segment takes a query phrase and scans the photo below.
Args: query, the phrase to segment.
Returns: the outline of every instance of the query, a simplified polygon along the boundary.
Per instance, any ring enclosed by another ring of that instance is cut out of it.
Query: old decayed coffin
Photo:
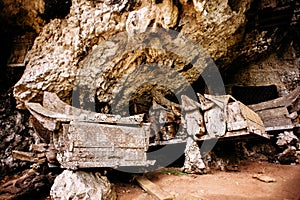
[[[123,125],[119,126],[108,124],[90,123],[73,121],[69,124],[63,124],[63,134],[57,134],[55,139],[56,148],[60,150],[57,154],[57,158],[62,167],[69,168],[79,168],[102,167],[136,166],[145,166],[154,164],[154,161],[147,161],[146,153],[148,146],[148,132],[149,127],[144,125],[143,127]]]
[[[291,130],[295,127],[299,127],[299,121],[295,120],[298,119],[299,120],[300,102],[300,86],[299,86],[287,95],[276,99],[248,106],[253,110],[261,117],[265,125],[266,131],[274,131]],[[292,119],[294,119],[294,124],[292,120]]]
[[[187,109],[182,115],[183,122],[187,130],[175,137],[169,140],[150,143],[150,123],[143,123],[144,114],[126,117],[122,117],[118,115],[114,115],[98,113],[73,107],[60,100],[56,94],[45,92],[44,94],[43,105],[36,103],[27,102],[26,106],[30,112],[44,128],[51,132],[50,144],[45,145],[49,147],[53,146],[55,153],[55,158],[63,168],[75,169],[80,168],[103,167],[144,166],[153,165],[156,160],[148,160],[147,155],[148,147],[155,145],[164,145],[185,142],[188,136],[187,132],[191,135],[195,134],[198,141],[219,138],[229,138],[247,135],[256,135],[270,138],[265,131],[263,122],[257,114],[246,106],[229,95],[218,96],[206,95],[204,99],[201,103],[194,102],[186,97],[184,100],[193,109]],[[25,157],[21,152],[14,152],[19,157]],[[201,134],[193,133],[193,130],[202,130]],[[200,123],[203,115],[203,123]]]
[[[26,106],[36,119],[37,118],[42,125],[49,130],[54,131],[52,136],[54,146],[57,151],[57,160],[63,168],[75,169],[79,168],[100,167],[143,166],[153,165],[156,162],[152,160],[147,160],[146,151],[148,150],[150,129],[149,124],[145,123],[141,124],[143,116],[139,115],[124,118],[114,115],[107,115],[79,109],[68,105],[61,101],[55,94],[45,92],[43,106],[36,103],[27,103]]]
[[[215,96],[211,95],[205,95],[205,98],[210,100],[210,101],[214,102],[214,106],[210,109],[204,112],[204,120],[207,133],[199,139],[201,140],[218,137],[221,138],[241,136],[246,135],[253,134],[268,138],[270,137],[265,131],[264,125],[262,120],[257,114],[242,103],[233,98],[232,96],[228,95]]]

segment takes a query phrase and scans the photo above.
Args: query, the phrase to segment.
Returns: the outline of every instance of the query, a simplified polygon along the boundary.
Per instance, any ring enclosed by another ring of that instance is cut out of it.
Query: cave
[[[233,86],[232,89],[232,95],[237,99],[247,105],[254,104],[274,99],[279,97],[278,96],[277,87],[274,85],[271,85],[267,86]]]
[[[49,193],[55,178],[64,171],[59,168],[48,168],[60,165],[56,158],[47,160],[45,156],[53,157],[51,149],[57,147],[53,144],[47,144],[47,152],[42,144],[53,140],[53,136],[67,130],[70,124],[61,129],[57,129],[45,140],[39,134],[50,134],[48,130],[29,113],[28,103],[42,104],[44,94],[48,92],[56,95],[63,102],[86,111],[96,112],[100,116],[115,120],[112,116],[124,117],[127,121],[140,114],[145,114],[138,128],[151,123],[150,115],[156,111],[163,110],[173,114],[169,116],[171,122],[164,119],[160,122],[163,127],[160,132],[175,129],[169,139],[160,135],[159,141],[155,141],[156,131],[151,127],[150,149],[149,153],[161,149],[178,134],[183,132],[187,127],[179,128],[184,115],[190,111],[180,106],[184,95],[194,100],[198,106],[202,99],[196,94],[214,96],[231,95],[247,107],[249,112],[255,112],[268,119],[269,124],[289,121],[279,130],[268,130],[269,139],[255,135],[243,137],[221,138],[212,150],[201,149],[203,163],[207,168],[194,174],[187,173],[178,168],[184,166],[184,146],[177,147],[175,143],[170,146],[172,151],[183,151],[167,166],[161,166],[158,162],[156,167],[166,167],[161,171],[145,174],[152,181],[183,176],[191,182],[202,180],[198,174],[212,173],[213,176],[229,179],[233,177],[231,171],[243,177],[237,180],[245,194],[252,191],[253,198],[268,197],[268,185],[253,184],[252,179],[244,179],[251,173],[273,175],[286,192],[280,193],[273,191],[276,198],[296,198],[300,197],[297,187],[300,183],[299,176],[299,95],[295,94],[299,89],[300,83],[299,67],[300,59],[299,2],[286,0],[263,0],[245,1],[229,0],[225,2],[216,1],[158,0],[151,1],[131,0],[118,1],[102,0],[36,0],[32,1],[2,0],[0,4],[0,19],[1,25],[0,86],[0,199],[36,199],[34,195],[43,195],[42,200],[51,198]],[[129,199],[136,195],[142,199],[151,199],[135,182],[137,175],[116,170],[115,168],[82,169],[89,173],[100,172],[116,185],[116,192],[119,197],[123,195]],[[177,190],[178,185],[174,182],[174,191],[167,189],[176,199],[181,199],[187,195],[191,198],[219,198],[224,197],[242,199],[250,196],[233,196],[229,187],[227,194],[215,194],[204,186],[199,193],[183,194]],[[24,161],[15,159],[12,153],[16,151],[29,152],[26,156],[37,155],[39,160]],[[106,121],[103,126],[137,127],[134,125]],[[276,109],[263,113],[266,101],[273,102]],[[199,146],[203,144],[213,144],[214,140],[196,141]],[[163,161],[172,155],[157,155],[157,160]],[[216,186],[215,191],[222,191],[209,179],[206,183]],[[285,169],[289,172],[287,180],[283,180]],[[96,149],[93,142],[100,138],[95,138],[91,143],[91,149]],[[244,182],[251,186],[249,190],[244,189]],[[235,101],[231,99],[228,103],[233,108]],[[219,113],[215,118],[222,120],[223,115]],[[290,104],[282,103],[286,96]],[[197,126],[207,122],[195,121]],[[109,142],[102,144],[108,149]],[[109,158],[116,158],[121,155],[113,155]],[[65,109],[61,117],[70,110]],[[72,145],[61,145],[73,149]],[[86,121],[80,117],[79,123]],[[262,190],[256,189],[257,185],[261,186]],[[146,142],[143,137],[139,143]],[[138,156],[140,152],[134,153],[128,152]],[[93,120],[94,125],[99,123]],[[92,159],[93,155],[86,156]]]
[[[58,0],[46,0],[45,3],[45,10],[43,16],[43,17],[46,21],[50,21],[51,19],[58,18],[64,18],[68,13],[69,15],[71,4],[72,6],[72,1],[70,0],[62,0],[64,1]]]

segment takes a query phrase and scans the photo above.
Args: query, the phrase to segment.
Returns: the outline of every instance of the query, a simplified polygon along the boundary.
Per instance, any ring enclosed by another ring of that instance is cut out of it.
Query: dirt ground
[[[203,175],[185,174],[180,172],[179,168],[171,168],[163,169],[157,172],[152,172],[146,175],[151,181],[173,196],[175,200],[251,200],[267,199],[268,200],[300,200],[300,165],[283,165],[261,162],[248,162],[240,163],[238,172],[229,172],[213,171],[212,173]],[[116,188],[119,200],[154,200],[157,199],[143,191],[134,180],[121,183],[113,181]],[[275,182],[266,183],[252,177],[256,174],[261,174],[275,179]]]

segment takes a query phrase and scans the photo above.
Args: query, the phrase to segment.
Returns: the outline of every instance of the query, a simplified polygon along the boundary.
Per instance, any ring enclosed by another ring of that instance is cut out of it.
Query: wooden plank
[[[107,148],[74,148],[73,155],[69,158],[71,162],[72,161],[93,162],[103,162],[101,163],[109,162],[113,160],[117,161],[122,166],[127,166],[127,161],[146,161],[147,159],[146,155],[143,150],[144,149],[131,149],[115,148],[114,150]],[[75,160],[77,159],[72,157],[80,157],[80,160]]]
[[[61,168],[71,169],[74,170],[82,168],[96,168],[107,167],[114,168],[121,167],[124,165],[120,165],[120,163],[115,160],[108,160],[110,161],[100,162],[91,162],[73,161],[72,162],[62,161],[60,162],[61,166]],[[130,166],[146,166],[153,165],[155,164],[155,160],[148,160],[146,161],[126,161],[126,165],[123,167]]]
[[[285,107],[280,107],[276,108],[270,109],[259,111],[257,113],[262,119],[263,121],[267,119],[274,118],[283,117],[289,114],[287,108]]]
[[[85,110],[71,106],[59,99],[59,97],[54,93],[48,92],[44,92],[43,103],[43,108],[44,110],[48,110],[48,112],[52,114],[51,116],[55,117],[55,113],[56,114],[58,119],[64,118],[78,120],[83,121],[100,122],[107,123],[130,124],[135,124],[140,125],[143,120],[144,114],[140,114],[132,116],[126,117],[122,117],[119,115],[106,114],[93,112],[91,111]],[[48,115],[43,114],[46,116]]]
[[[143,176],[140,176],[136,177],[136,179],[139,184],[144,190],[150,194],[155,196],[156,197],[160,200],[171,200],[174,198],[171,195],[158,186],[156,185],[145,177]]]
[[[254,178],[259,180],[263,182],[269,183],[272,182],[276,182],[276,179],[266,175],[262,174],[256,174],[252,176]]]
[[[212,108],[204,113],[204,119],[206,127],[207,132],[209,136],[214,137],[221,137],[225,135],[226,131],[226,118],[224,109],[221,108],[217,106],[213,106]]]
[[[266,131],[285,130],[292,129],[294,128],[294,126],[291,122],[290,119],[278,118],[274,118],[276,119],[268,120],[264,122],[265,124]]]
[[[283,97],[279,97],[279,98],[273,100],[267,101],[261,103],[250,105],[249,106],[251,109],[257,112],[257,111],[264,110],[272,108],[281,107],[286,107],[290,105],[298,99],[300,94],[300,86],[299,86],[289,94]]]
[[[15,159],[18,159],[24,161],[34,162],[38,162],[38,158],[36,158],[34,153],[30,152],[26,152],[14,150],[13,149],[12,154]]]
[[[111,146],[123,148],[132,148],[136,149],[139,148],[148,149],[148,137],[149,133],[145,129],[145,127],[141,127],[136,125],[134,126],[118,126],[114,125],[93,123],[79,122],[71,122],[69,129],[69,135],[72,135],[74,146],[79,147],[92,147],[96,148],[107,147],[111,147]]]
[[[289,126],[289,125],[293,127],[293,124],[291,120],[287,118],[283,117],[278,117],[276,118],[269,118],[264,120],[264,123],[265,127],[280,126]]]
[[[285,125],[281,126],[274,126],[266,127],[266,131],[271,131],[286,130],[291,130],[295,127],[294,126],[288,125]]]
[[[289,129],[293,128],[293,124],[290,118],[285,117],[288,115],[288,111],[286,107],[279,107],[277,108],[270,109],[264,110],[260,110],[262,111],[257,112],[258,114],[262,119],[264,123],[265,128],[269,131],[280,130]]]

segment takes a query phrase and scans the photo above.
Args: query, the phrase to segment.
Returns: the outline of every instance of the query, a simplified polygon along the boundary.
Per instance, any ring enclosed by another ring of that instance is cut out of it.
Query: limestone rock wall
[[[236,86],[259,86],[274,85],[277,87],[278,95],[283,96],[287,95],[290,91],[294,89],[299,85],[300,81],[300,75],[299,68],[300,64],[299,59],[295,58],[295,52],[292,48],[285,53],[283,57],[279,57],[275,53],[260,61],[256,62],[252,64],[247,67],[240,69],[234,73],[230,81],[227,85],[229,94],[230,92],[230,87],[235,85]]]
[[[57,93],[62,98],[68,100],[73,89],[74,83],[77,74],[83,66],[81,62],[91,51],[98,44],[107,40],[114,35],[121,32],[125,32],[131,35],[135,32],[141,32],[145,31],[147,27],[169,29],[175,30],[200,44],[210,54],[213,59],[217,60],[223,57],[233,58],[238,56],[238,52],[227,51],[242,42],[246,21],[246,12],[250,8],[251,0],[243,0],[233,6],[227,1],[216,0],[214,1],[202,1],[198,0],[190,1],[176,1],[172,0],[154,1],[111,1],[73,0],[70,12],[64,19],[54,19],[44,27],[40,34],[36,39],[34,44],[28,55],[27,64],[24,74],[14,88],[14,95],[17,101],[18,108],[24,108],[24,102],[32,100],[40,102],[43,91],[49,91]],[[163,56],[156,52],[147,52],[143,49],[141,52],[128,54],[124,62],[120,62],[112,63],[107,71],[117,70],[120,74],[125,74],[145,61],[142,55],[146,54],[148,58],[147,62],[154,62],[159,61],[167,63],[171,56]],[[99,80],[98,85],[106,85],[109,81],[111,89],[118,81],[116,77],[112,76]],[[193,82],[199,76],[192,69],[189,73],[186,69],[179,73],[187,72],[185,77],[193,77],[189,81]],[[104,98],[103,95],[109,96],[108,89],[103,93],[99,93],[98,98],[100,102],[109,102],[111,99]],[[111,55],[112,51],[106,51],[101,57],[105,58]],[[187,64],[182,61],[177,65],[184,66]],[[99,69],[108,61],[107,59],[104,63],[99,64]],[[121,63],[120,67],[115,67]]]

